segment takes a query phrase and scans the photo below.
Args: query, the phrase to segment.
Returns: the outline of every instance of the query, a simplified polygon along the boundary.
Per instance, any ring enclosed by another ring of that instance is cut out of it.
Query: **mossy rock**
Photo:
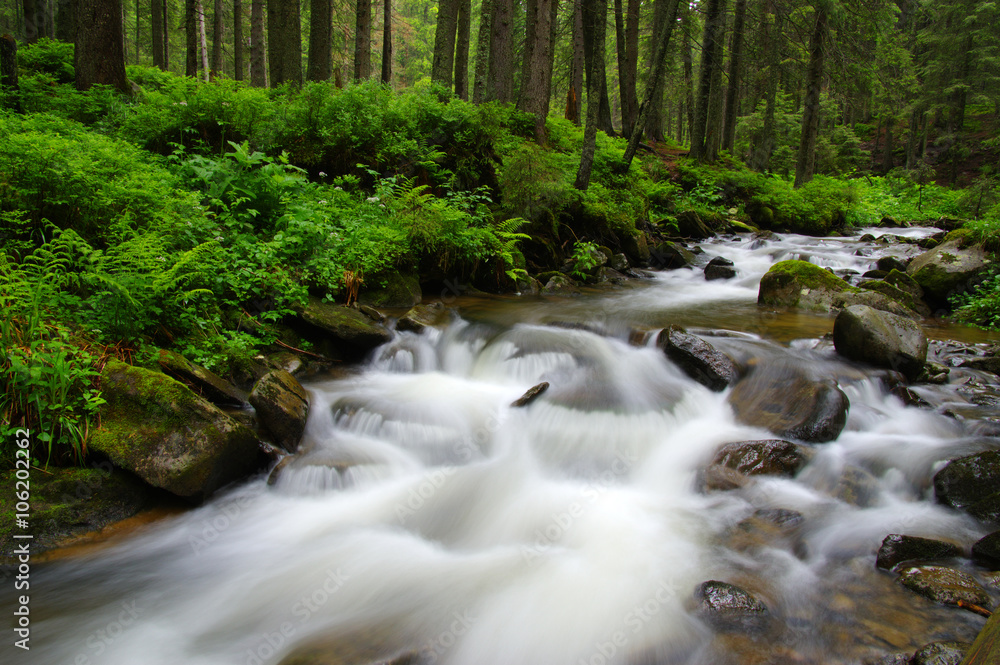
[[[913,295],[883,280],[874,279],[863,281],[859,284],[860,288],[873,291],[879,293],[924,316],[931,316],[931,309],[923,301],[913,297]]]
[[[101,411],[101,428],[92,434],[88,450],[110,460],[114,465],[133,473],[151,485],[191,501],[200,501],[222,486],[251,474],[258,468],[258,440],[253,431],[237,422],[211,403],[195,394],[186,386],[164,374],[132,366],[113,359],[107,363],[101,376],[103,394],[106,402]]]
[[[937,500],[946,505],[966,512],[979,519],[989,522],[1000,523],[1000,451],[989,450],[952,460],[935,474],[933,481]]]
[[[370,287],[363,290],[358,297],[358,303],[377,308],[408,308],[421,303],[422,295],[418,275],[414,272],[402,272],[390,271],[372,279]]]
[[[233,406],[244,406],[247,402],[247,395],[227,381],[213,372],[189,360],[180,354],[173,351],[161,349],[158,356],[158,363],[164,372],[187,385],[210,401],[218,405]]]
[[[907,273],[923,289],[927,303],[933,308],[940,308],[946,310],[950,307],[949,297],[954,294],[972,290],[981,280],[983,274],[990,263],[982,246],[976,245],[964,245],[966,238],[962,237],[946,242],[914,258],[907,268]]]
[[[984,607],[990,604],[989,594],[974,578],[966,573],[950,568],[938,566],[911,566],[901,570],[899,581],[902,585],[918,594],[936,602],[947,605],[955,605],[970,604]]]
[[[309,409],[309,395],[299,382],[286,370],[275,370],[262,377],[254,387],[249,397],[251,403],[254,407],[262,424],[272,435],[276,443],[289,452],[296,452],[305,427]]]
[[[728,221],[731,231],[735,233],[757,233],[759,229],[743,222],[731,219]]]
[[[976,639],[965,655],[962,665],[995,665],[1000,662],[1000,612],[994,612],[980,632]]]
[[[30,476],[31,508],[28,520],[32,554],[36,555],[57,546],[67,539],[96,530],[133,516],[144,509],[155,505],[160,498],[158,493],[138,479],[105,462],[97,467],[64,469],[32,470]],[[10,557],[18,543],[12,536],[18,531],[15,526],[15,471],[0,473],[0,482],[10,490],[0,493],[0,557]]]
[[[326,342],[324,350],[334,356],[356,357],[391,340],[392,334],[384,327],[376,323],[356,309],[322,301],[312,296],[299,314],[299,318],[311,328],[312,337],[321,343]]]

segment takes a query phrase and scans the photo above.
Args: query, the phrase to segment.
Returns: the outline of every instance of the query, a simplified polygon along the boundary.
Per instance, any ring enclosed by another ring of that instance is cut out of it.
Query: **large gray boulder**
[[[833,329],[835,347],[838,353],[847,358],[899,371],[911,381],[916,379],[922,371],[926,362],[928,343],[920,325],[910,319],[862,305],[853,305],[844,309],[837,315]]]
[[[962,510],[982,520],[992,522],[1000,522],[1000,451],[991,450],[952,460],[934,476],[935,493],[938,501],[954,508]]]
[[[253,473],[258,467],[258,440],[253,431],[235,421],[217,407],[194,393],[188,387],[161,373],[131,366],[116,360],[110,360],[102,373],[102,390],[106,403],[101,410],[101,427],[90,437],[89,450],[110,460],[114,465],[137,475],[149,484],[189,500],[200,501],[222,486]]]
[[[659,334],[656,345],[690,377],[714,391],[722,391],[739,379],[739,371],[732,360],[709,343],[677,326],[670,326]]]
[[[696,259],[693,253],[678,243],[671,241],[664,241],[655,246],[651,253],[649,260],[650,267],[657,269],[665,269],[669,270],[682,268],[694,263]]]
[[[180,354],[173,351],[160,349],[158,358],[158,362],[164,372],[176,379],[190,386],[197,392],[215,404],[225,406],[244,406],[247,402],[247,395],[227,381],[208,369],[192,362]]]
[[[962,552],[956,545],[942,541],[931,539],[900,534],[889,534],[883,541],[878,551],[875,567],[886,570],[891,570],[904,561],[926,560],[955,557],[961,556]]]
[[[323,338],[337,346],[344,347],[349,351],[364,353],[391,340],[392,334],[383,326],[375,322],[359,311],[351,308],[325,302],[318,298],[310,297],[308,303],[299,314],[299,318]]]
[[[262,377],[254,386],[249,398],[257,413],[259,421],[274,436],[274,442],[289,452],[296,452],[305,428],[309,408],[309,397],[307,392],[297,380],[286,370],[275,370]]]
[[[737,383],[727,399],[741,422],[766,429],[783,438],[791,438],[809,442],[824,442],[836,439],[846,424],[847,414],[850,405],[847,396],[835,384],[810,378],[794,365],[779,363],[758,366],[746,377]]]
[[[932,308],[949,309],[948,299],[949,295],[967,290],[977,283],[989,263],[986,253],[981,245],[967,244],[964,237],[951,239],[913,259],[906,269],[907,273],[923,288],[925,299]]]

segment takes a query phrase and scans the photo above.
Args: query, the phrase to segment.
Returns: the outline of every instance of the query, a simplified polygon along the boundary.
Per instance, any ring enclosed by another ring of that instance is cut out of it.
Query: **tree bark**
[[[233,23],[234,33],[234,80],[240,81],[245,80],[245,53],[243,16],[244,12],[243,7],[243,0],[233,0],[233,8],[234,19]]]
[[[437,22],[436,26],[431,76],[431,80],[451,90],[454,80],[455,46],[459,6],[459,0],[439,0]]]
[[[639,108],[637,120],[630,136],[620,169],[621,173],[627,173],[638,147],[647,119],[655,100],[656,92],[661,86],[662,80],[665,72],[670,41],[676,21],[680,0],[667,0],[664,19],[659,26],[660,30],[658,34],[654,35],[654,47],[653,70],[647,82],[642,102]]]
[[[491,47],[492,20],[493,16],[493,0],[482,0],[477,46],[475,70],[475,78],[473,86],[473,103],[480,104],[488,100],[488,87],[489,63]]]
[[[718,36],[714,42],[715,54],[713,60],[714,65],[712,70],[711,91],[706,129],[704,161],[712,163],[717,160],[722,142],[724,107],[724,94],[722,81],[723,71],[725,34],[727,30],[728,17],[724,4],[720,22]]]
[[[265,60],[266,56],[264,20],[264,0],[251,0],[250,66],[250,77],[251,85],[255,87],[267,87],[267,70]]]
[[[513,102],[513,17],[514,5],[513,0],[492,0],[493,13],[491,24],[491,33],[487,92],[486,101],[497,101],[504,103]]]
[[[616,136],[614,129],[607,87],[606,65],[603,59],[596,61],[597,35],[596,31],[599,27],[602,38],[606,35],[607,9],[607,1],[602,0],[603,12],[600,17],[589,16],[588,11],[596,11],[595,3],[585,1],[582,6],[585,66],[585,70],[588,76],[594,75],[598,77],[601,86],[600,94],[594,99],[598,106],[598,128],[610,136]],[[587,82],[588,92],[587,105],[591,104],[590,91],[590,78]],[[603,41],[600,45],[601,53],[605,53],[605,46]]]
[[[23,113],[21,101],[18,78],[17,55],[17,42],[11,35],[5,34],[0,37],[0,86],[3,90],[5,103],[5,107],[18,113]]]
[[[894,119],[890,114],[886,119],[885,142],[883,148],[883,173],[888,173],[893,167],[893,157],[894,143],[892,130]]]
[[[223,72],[223,55],[224,33],[223,21],[222,0],[214,0],[214,10],[213,14],[211,71],[210,78],[215,79]]]
[[[765,111],[762,129],[754,142],[750,166],[754,170],[762,172],[768,169],[775,142],[775,116],[781,57],[778,41],[782,33],[782,15],[776,11],[772,2],[768,0],[765,10],[767,14],[775,14],[773,27],[765,15],[761,44],[762,49],[767,55],[768,62],[765,77]]]
[[[46,0],[21,0],[23,12],[25,41],[27,43],[33,43],[43,37],[51,36],[51,31],[48,20],[48,15],[46,7]]]
[[[196,0],[185,0],[185,76],[197,77],[198,67],[198,37]]]
[[[166,71],[166,63],[164,57],[163,43],[165,35],[164,24],[164,16],[162,10],[162,0],[151,0],[151,35],[153,64],[162,70]]]
[[[552,4],[558,0],[529,0],[527,6],[528,41],[518,108],[535,116],[535,140],[539,145],[547,144],[546,120],[548,115],[553,59]]]
[[[727,92],[722,142],[722,149],[732,153],[734,149],[738,110],[738,98],[742,77],[742,64],[743,36],[745,21],[747,0],[736,0],[730,61],[729,80]]]
[[[702,55],[700,69],[698,94],[696,102],[694,125],[692,129],[690,157],[704,160],[707,151],[706,138],[713,79],[715,71],[720,65],[716,61],[717,43],[721,38],[721,25],[725,0],[708,0],[702,44]]]
[[[471,15],[472,9],[471,0],[458,0],[457,32],[455,60],[455,95],[464,100],[469,100],[469,78],[468,71],[471,36]]]
[[[75,14],[75,0],[57,0],[56,10],[55,33],[55,37],[61,41],[70,42],[75,42],[76,21]]]
[[[383,40],[382,57],[380,77],[382,83],[391,84],[392,70],[393,46],[392,37],[392,0],[383,0]]]
[[[827,7],[824,1],[816,5],[815,25],[810,42],[810,59],[807,72],[807,88],[802,123],[801,139],[797,161],[794,187],[798,188],[810,181],[815,173],[815,156],[820,114],[820,95],[824,73],[825,50],[829,31]]]
[[[78,6],[78,26],[74,59],[77,89],[84,91],[96,84],[108,85],[125,94],[130,94],[131,90],[125,74],[125,57],[123,35],[122,0],[88,0]]]
[[[577,190],[586,191],[589,185],[596,146],[596,136],[600,115],[600,101],[602,88],[606,90],[604,59],[607,0],[582,0],[584,25],[584,32],[589,38],[592,56],[589,60],[587,76],[587,117],[580,163],[574,185]]]
[[[623,15],[623,0],[615,0],[615,12],[617,51],[617,58],[619,73],[619,89],[621,102],[622,124],[622,136],[631,136],[639,114],[639,104],[636,91],[638,56],[638,42],[639,10],[640,4],[638,0],[627,0],[627,15]]]
[[[582,9],[581,0],[574,0],[572,24],[572,55],[570,81],[570,87],[567,97],[567,103],[566,118],[578,126],[581,124],[580,108],[583,96],[583,85],[585,64],[584,49]]]
[[[310,28],[307,75],[307,79],[311,81],[328,81],[332,75],[332,5],[330,0],[311,0],[310,9]]]
[[[371,77],[371,40],[372,18],[371,0],[357,0],[356,9],[355,38],[354,65],[354,81],[366,80]]]
[[[203,0],[196,0],[196,9],[198,20],[199,43],[201,56],[202,74],[206,83],[210,78],[210,74],[209,55],[207,43],[206,24]]]
[[[277,87],[286,82],[298,85],[302,84],[301,47],[301,24],[299,0],[267,0],[268,26],[268,53],[271,87]]]

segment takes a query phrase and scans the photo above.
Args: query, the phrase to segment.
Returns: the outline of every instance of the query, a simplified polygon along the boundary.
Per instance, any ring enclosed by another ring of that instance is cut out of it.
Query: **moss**
[[[811,289],[823,289],[833,291],[848,291],[857,292],[856,288],[850,286],[840,278],[823,268],[806,261],[796,260],[786,260],[775,264],[768,272],[795,280],[805,288]]]
[[[974,235],[971,229],[962,227],[951,231],[945,236],[941,244],[953,241],[959,241],[958,245],[960,248],[964,248],[974,243],[975,241]]]
[[[414,272],[403,272],[389,271],[370,280],[371,288],[366,288],[358,298],[359,302],[377,308],[407,308],[417,304],[421,301],[422,295],[418,275]]]
[[[756,233],[759,229],[744,223],[738,220],[729,220],[730,230],[737,233]]]

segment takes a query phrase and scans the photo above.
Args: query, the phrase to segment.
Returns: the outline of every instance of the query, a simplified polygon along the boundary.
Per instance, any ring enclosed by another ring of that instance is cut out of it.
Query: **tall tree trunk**
[[[209,55],[207,43],[206,24],[203,0],[196,0],[196,9],[198,20],[199,43],[200,47],[202,70],[204,79],[207,83],[210,77]]]
[[[586,191],[589,185],[596,146],[596,135],[599,121],[601,92],[605,85],[605,69],[604,65],[607,0],[582,0],[585,41],[589,41],[591,54],[587,69],[587,117],[580,163],[574,185],[576,189]]]
[[[78,5],[78,28],[76,37],[74,61],[77,89],[85,91],[95,84],[108,85],[123,93],[128,94],[132,91],[126,78],[122,10],[121,0],[89,0]]]
[[[164,59],[163,42],[165,35],[163,20],[164,16],[162,12],[162,0],[151,0],[151,34],[153,65],[165,71],[167,64]]]
[[[471,37],[471,19],[472,5],[471,0],[458,0],[457,29],[454,75],[455,81],[455,95],[464,100],[468,100],[469,96],[468,92],[469,82],[468,68]]]
[[[197,7],[196,0],[185,0],[185,76],[197,77],[198,69],[198,30]]]
[[[366,80],[371,77],[371,43],[372,15],[371,0],[357,0],[356,7],[354,66],[354,81]]]
[[[888,173],[894,167],[893,158],[894,143],[892,130],[894,119],[890,114],[886,119],[885,141],[883,149],[883,173]]]
[[[245,53],[243,15],[243,0],[233,0],[233,9],[234,19],[233,23],[234,33],[234,80],[240,81],[245,80]]]
[[[61,41],[70,42],[75,42],[76,21],[75,14],[75,0],[57,0],[57,5],[55,27],[55,37]]]
[[[715,60],[717,52],[716,44],[721,38],[721,25],[725,0],[708,0],[702,44],[702,55],[700,69],[698,94],[696,102],[694,125],[692,129],[690,157],[697,159],[704,159],[706,155],[706,138],[714,72],[720,66]]]
[[[302,80],[301,51],[301,22],[299,0],[268,0],[267,6],[268,22],[268,55],[271,87],[276,87],[287,82],[301,86]]]
[[[535,139],[538,144],[547,144],[546,121],[548,115],[553,59],[552,4],[558,0],[529,0],[527,6],[528,43],[526,47],[527,54],[524,64],[522,83],[518,108],[535,116]]]
[[[732,153],[734,149],[736,128],[738,113],[738,98],[739,90],[742,80],[742,65],[743,37],[747,0],[736,0],[730,61],[730,68],[722,142],[722,149]]]
[[[135,60],[134,64],[139,65],[140,53],[139,54],[140,47],[141,25],[140,17],[141,19],[141,0],[136,0],[136,19],[135,42]]]
[[[332,75],[332,5],[330,0],[311,0],[310,11],[310,29],[308,59],[307,79],[311,81],[328,81]]]
[[[664,133],[663,120],[660,110],[663,102],[665,83],[662,77],[653,89],[650,106],[645,117],[645,121],[642,126],[647,140],[654,142],[664,141]],[[657,47],[657,38],[662,32],[667,19],[667,14],[672,0],[655,0],[653,7],[653,22],[652,45],[649,51],[649,57],[647,67],[649,71],[653,71],[656,65]]]
[[[492,32],[490,43],[487,101],[498,101],[502,103],[513,102],[513,19],[514,5],[513,0],[492,0],[493,14],[491,25]]]
[[[455,44],[460,0],[439,0],[431,76],[432,81],[451,89],[454,79],[454,66]]]
[[[724,107],[724,93],[722,81],[723,71],[725,34],[727,29],[728,16],[723,6],[723,13],[720,19],[720,26],[718,36],[714,43],[715,53],[711,84],[711,92],[706,129],[704,160],[711,163],[717,160],[722,142]]]
[[[810,181],[815,173],[815,156],[820,114],[820,94],[823,80],[826,43],[829,32],[827,6],[825,2],[818,2],[816,8],[815,26],[810,42],[810,59],[807,72],[807,87],[799,151],[797,160],[794,187],[798,188]]]
[[[642,102],[639,108],[637,118],[626,149],[620,169],[622,173],[627,172],[636,153],[643,130],[647,123],[647,117],[655,101],[656,93],[661,86],[666,69],[669,46],[676,20],[680,0],[667,0],[665,11],[664,20],[659,23],[660,32],[654,35],[654,46],[653,69],[651,74],[647,81]]]
[[[46,36],[46,21],[45,0],[21,0],[23,12],[25,43],[34,43],[40,38]]]
[[[223,55],[224,33],[223,21],[222,0],[214,0],[212,39],[211,73],[210,78],[216,78],[223,72]]]
[[[17,53],[17,42],[10,34],[0,35],[0,89],[3,93],[5,107],[18,113],[23,113],[18,78]]]
[[[623,16],[623,0],[615,0],[615,11],[617,58],[619,74],[619,87],[622,112],[622,136],[631,136],[639,113],[639,104],[636,92],[636,87],[638,56],[638,29],[640,4],[638,0],[627,0],[627,16]]]
[[[767,0],[765,10],[766,14],[774,14],[774,24],[772,25],[765,15],[763,20],[764,26],[761,43],[761,48],[767,55],[768,62],[765,74],[765,109],[762,129],[756,138],[752,149],[751,168],[762,173],[768,169],[775,142],[775,116],[781,56],[778,41],[782,33],[783,22],[781,14],[776,12],[771,0]]]
[[[585,69],[588,76],[594,75],[599,79],[601,87],[599,95],[594,100],[598,105],[598,128],[610,136],[615,136],[607,87],[606,66],[604,60],[596,61],[597,36],[595,30],[599,28],[601,36],[606,34],[607,10],[606,0],[602,0],[604,8],[601,17],[592,17],[588,15],[588,11],[596,11],[595,3],[583,2],[583,22]],[[590,78],[587,82],[588,92],[587,107],[591,104],[590,92]],[[603,54],[605,46],[602,42],[600,47]]]
[[[491,46],[490,45],[492,28],[493,8],[493,0],[482,0],[477,46],[475,70],[475,79],[473,89],[473,103],[480,104],[487,100],[489,64]]]
[[[250,77],[251,85],[255,87],[267,87],[266,51],[264,22],[264,6],[265,0],[251,0],[250,65]]]
[[[579,126],[581,122],[580,109],[583,97],[583,85],[585,65],[582,8],[581,0],[573,0],[572,35],[572,55],[570,79],[570,86],[567,96],[567,102],[566,119]]]
[[[392,0],[383,0],[383,40],[381,70],[381,82],[387,84],[391,84],[392,70],[393,46],[392,37]]]
[[[917,149],[919,144],[920,124],[920,120],[924,113],[923,108],[917,107],[912,110],[910,118],[906,150],[906,156],[905,169],[910,170],[916,169],[917,164]]]

